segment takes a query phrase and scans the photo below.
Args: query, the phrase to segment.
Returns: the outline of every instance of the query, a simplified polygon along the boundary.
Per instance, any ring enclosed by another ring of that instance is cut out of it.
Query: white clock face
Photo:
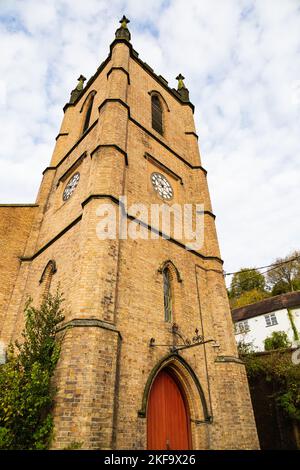
[[[151,178],[152,184],[154,189],[158,194],[161,197],[166,200],[171,200],[173,197],[173,190],[171,185],[166,178],[162,174],[158,173],[154,172],[156,173],[152,173]]]
[[[63,199],[64,201],[68,200],[71,196],[75,189],[78,184],[80,177],[80,173],[78,172],[74,174],[69,181],[66,186],[63,193]]]

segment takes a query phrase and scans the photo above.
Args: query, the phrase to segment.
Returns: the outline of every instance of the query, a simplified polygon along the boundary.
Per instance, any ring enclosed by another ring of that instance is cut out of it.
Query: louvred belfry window
[[[152,107],[152,128],[154,129],[161,134],[163,134],[162,112],[162,109],[158,96],[154,95],[153,95],[151,99]]]

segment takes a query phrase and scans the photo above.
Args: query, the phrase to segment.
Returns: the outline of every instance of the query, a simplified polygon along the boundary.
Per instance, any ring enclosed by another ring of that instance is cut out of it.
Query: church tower
[[[0,337],[2,348],[18,337],[24,325],[24,301],[29,293],[37,305],[49,289],[54,291],[59,282],[64,293],[66,316],[61,332],[64,339],[55,377],[57,389],[54,412],[55,429],[53,447],[62,449],[76,441],[86,449],[258,449],[258,441],[244,365],[238,357],[215,227],[215,216],[211,208],[206,171],[201,164],[193,116],[194,109],[182,75],[178,75],[178,89],[170,88],[167,81],[142,60],[132,46],[127,17],[122,17],[107,58],[88,81],[81,75],[64,110],[64,116],[50,164],[45,170],[36,203],[31,205],[2,205],[0,228],[5,259],[0,266],[2,289],[0,300]]]

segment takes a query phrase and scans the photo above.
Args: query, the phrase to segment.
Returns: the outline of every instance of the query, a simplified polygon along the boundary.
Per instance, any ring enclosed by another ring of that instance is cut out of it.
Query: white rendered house
[[[259,302],[238,308],[232,310],[232,316],[235,328],[235,335],[237,343],[241,341],[247,343],[251,343],[256,351],[264,351],[264,340],[268,337],[275,331],[284,331],[287,335],[293,346],[297,347],[297,333],[300,338],[300,291],[296,291],[265,299]]]

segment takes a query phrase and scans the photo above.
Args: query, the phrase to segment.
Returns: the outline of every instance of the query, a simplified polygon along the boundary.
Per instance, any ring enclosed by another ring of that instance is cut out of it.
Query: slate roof
[[[300,291],[296,291],[279,295],[269,298],[263,300],[243,307],[236,308],[232,310],[232,317],[234,322],[236,322],[244,320],[261,315],[273,312],[282,309],[300,306]]]

